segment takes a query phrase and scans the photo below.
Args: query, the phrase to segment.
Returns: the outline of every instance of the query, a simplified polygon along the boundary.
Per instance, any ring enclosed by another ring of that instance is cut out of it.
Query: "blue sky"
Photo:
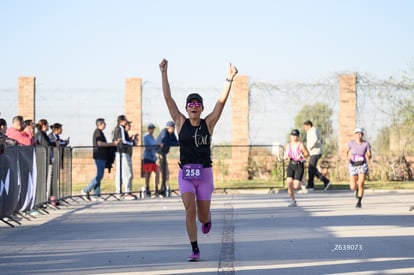
[[[52,88],[64,86],[78,88],[123,87],[125,77],[138,76],[150,81],[159,81],[158,62],[164,57],[170,60],[171,80],[188,85],[216,85],[225,76],[228,62],[233,62],[239,69],[241,74],[265,81],[294,80],[311,80],[337,72],[350,71],[368,72],[381,77],[400,74],[414,60],[413,51],[414,1],[320,1],[232,1],[182,1],[91,0],[51,1],[16,0],[0,2],[1,59],[0,85],[4,88],[15,87],[19,75],[36,75],[39,84]]]
[[[250,76],[252,81],[275,83],[282,81],[313,81],[342,72],[368,73],[381,78],[398,77],[413,66],[414,58],[414,16],[414,1],[346,0],[279,1],[275,0],[237,1],[217,1],[153,0],[149,1],[127,0],[72,0],[68,1],[46,0],[2,0],[0,4],[0,89],[16,89],[18,76],[36,75],[37,89],[118,89],[123,91],[126,77],[142,77],[144,82],[156,87],[160,85],[159,63],[165,56],[169,61],[169,71],[171,84],[182,87],[214,88],[221,89],[230,61],[237,66],[240,74]]]

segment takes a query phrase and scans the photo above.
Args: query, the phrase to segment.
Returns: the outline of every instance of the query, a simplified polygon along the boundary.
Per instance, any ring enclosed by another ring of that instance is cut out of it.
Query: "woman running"
[[[309,152],[304,145],[299,139],[300,134],[299,130],[295,129],[291,131],[290,137],[291,141],[286,146],[285,150],[286,154],[285,159],[289,161],[287,169],[287,179],[288,191],[291,201],[288,207],[296,207],[297,205],[295,198],[295,189],[300,188],[300,184],[302,180],[304,173],[304,166],[305,158],[309,156]]]
[[[197,241],[197,232],[196,215],[201,223],[202,231],[205,234],[209,233],[212,223],[210,209],[212,193],[214,189],[210,143],[214,128],[222,113],[224,107],[229,95],[233,80],[238,72],[235,66],[230,64],[224,88],[221,95],[212,112],[202,119],[201,114],[204,110],[203,99],[199,94],[195,93],[188,95],[185,108],[188,115],[188,119],[180,112],[175,101],[172,97],[167,73],[168,65],[168,61],[163,59],[159,66],[162,74],[162,87],[165,100],[172,118],[176,125],[177,132],[179,137],[180,153],[180,167],[178,177],[178,182],[182,200],[186,211],[186,226],[187,232],[192,248],[192,253],[188,259],[190,261],[196,261],[200,259],[200,252]]]
[[[348,144],[347,149],[347,156],[348,168],[350,176],[350,190],[356,191],[357,202],[356,207],[360,209],[362,205],[361,202],[363,197],[364,191],[364,184],[366,176],[368,173],[368,167],[367,160],[372,158],[371,147],[369,143],[363,139],[364,133],[361,128],[356,128],[354,132],[355,140],[351,140]]]

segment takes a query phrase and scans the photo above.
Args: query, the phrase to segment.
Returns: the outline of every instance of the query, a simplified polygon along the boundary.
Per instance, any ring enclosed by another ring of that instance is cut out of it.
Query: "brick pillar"
[[[232,148],[232,163],[229,169],[229,173],[232,179],[247,179],[248,175],[247,170],[249,154],[249,98],[249,80],[248,76],[237,76],[234,80],[232,87],[232,144],[237,146]],[[244,145],[246,146],[239,147],[236,145]]]
[[[356,127],[356,108],[357,104],[356,83],[356,74],[349,75],[340,75],[339,78],[340,97],[339,116],[339,130],[340,134],[339,139],[339,145],[340,159],[345,159],[346,157],[347,144],[354,136],[353,132]]]
[[[142,78],[126,78],[125,103],[125,114],[128,120],[132,121],[131,129],[130,134],[134,133],[138,133],[140,136],[140,146],[142,143],[141,131],[142,125]],[[141,164],[142,154],[141,147],[134,147],[132,156],[133,174],[135,179],[141,177]],[[139,186],[134,186],[133,184],[132,189],[135,191],[139,189]]]
[[[18,82],[19,87],[18,88],[18,115],[24,116],[24,119],[31,119],[35,122],[35,77],[19,77]]]

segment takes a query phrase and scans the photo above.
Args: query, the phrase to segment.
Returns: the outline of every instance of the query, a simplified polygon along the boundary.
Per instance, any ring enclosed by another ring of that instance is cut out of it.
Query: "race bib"
[[[357,162],[363,162],[365,159],[363,155],[353,155],[353,157],[352,161]]]
[[[201,164],[186,164],[182,166],[183,174],[183,179],[188,180],[200,180],[202,177],[203,165]]]

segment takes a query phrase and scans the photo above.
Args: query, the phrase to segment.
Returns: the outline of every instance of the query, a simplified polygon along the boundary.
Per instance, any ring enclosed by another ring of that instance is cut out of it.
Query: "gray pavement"
[[[0,224],[0,274],[7,274],[306,274],[414,274],[414,211],[409,212],[409,207],[414,204],[414,191],[398,192],[367,192],[363,201],[363,209],[355,209],[355,198],[351,192],[339,191],[316,192],[297,195],[298,207],[289,209],[287,192],[268,194],[267,191],[238,191],[227,194],[214,193],[212,205],[213,227],[209,235],[198,234],[202,260],[198,262],[187,262],[186,258],[191,252],[184,225],[184,211],[179,197],[146,199],[133,201],[117,201],[111,198],[103,202],[73,202],[56,210],[49,210],[50,214],[37,216],[29,221],[22,219],[22,225],[11,228],[4,224]]]

